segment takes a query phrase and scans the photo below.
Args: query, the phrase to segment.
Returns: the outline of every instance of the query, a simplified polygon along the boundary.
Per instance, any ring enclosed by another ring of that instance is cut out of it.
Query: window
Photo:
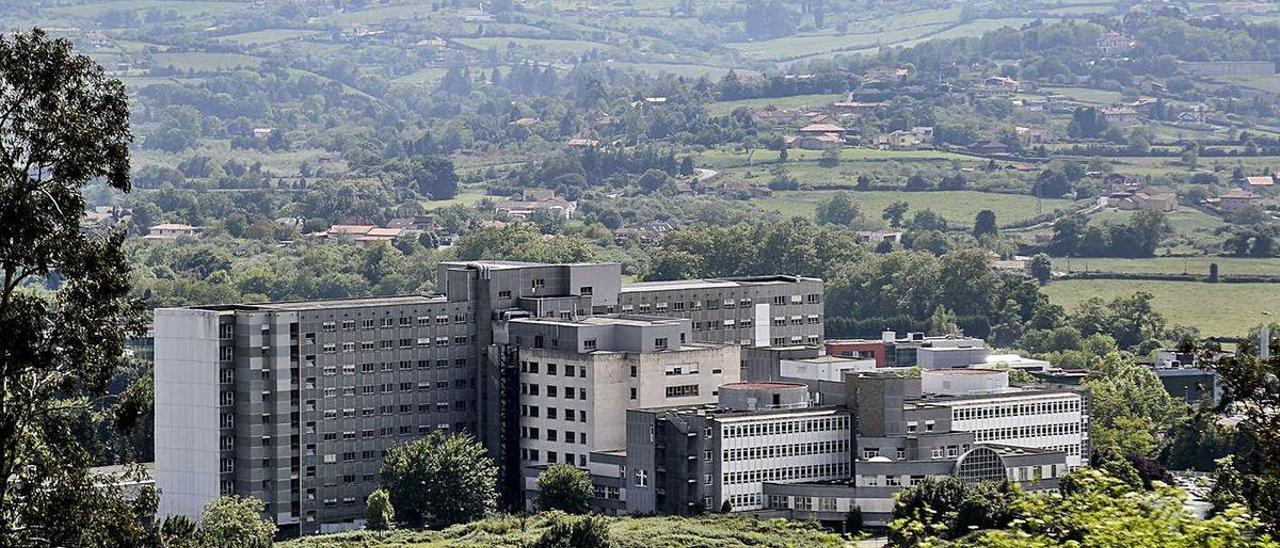
[[[498,299],[510,299],[512,296],[512,292],[509,290],[500,290],[498,293]]]
[[[670,386],[666,388],[666,397],[670,398],[687,397],[694,397],[699,395],[699,385],[680,385],[678,386]]]
[[[539,278],[531,280],[531,287],[535,289],[541,288],[545,287],[545,279]]]
[[[580,288],[579,293],[582,296],[589,296],[593,295],[593,286],[584,286]]]
[[[635,485],[638,487],[648,487],[648,475],[646,470],[641,469],[637,469],[635,472]]]
[[[773,296],[772,299],[772,304],[776,306],[781,306],[786,304],[786,296]]]
[[[654,341],[655,350],[664,350],[668,348],[668,342],[667,338],[656,338]]]
[[[583,342],[583,346],[584,350],[597,350],[597,340],[593,338],[594,339],[585,339]]]

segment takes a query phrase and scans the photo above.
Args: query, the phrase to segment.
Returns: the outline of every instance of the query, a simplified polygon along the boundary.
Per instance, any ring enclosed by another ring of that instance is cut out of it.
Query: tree
[[[728,514],[733,512],[733,505],[730,499],[726,498],[722,503],[720,510],[721,513]]]
[[[1095,451],[1123,456],[1137,455],[1147,457],[1152,456],[1157,445],[1154,433],[1165,431],[1186,413],[1186,405],[1172,398],[1156,375],[1149,369],[1118,353],[1113,353],[1103,358],[1095,369],[1097,375],[1084,383],[1091,389],[1091,413],[1090,420],[1092,444]]]
[[[124,340],[142,329],[141,303],[129,298],[129,267],[122,249],[124,232],[81,230],[80,222],[86,206],[81,189],[92,180],[101,180],[108,190],[129,191],[129,105],[121,82],[105,78],[102,69],[85,56],[73,54],[68,40],[51,40],[41,31],[0,35],[0,197],[0,334],[0,382],[4,383],[0,411],[0,545],[16,547],[60,545],[135,545],[148,533],[135,518],[154,510],[154,490],[147,489],[131,500],[117,488],[97,488],[100,479],[87,473],[92,460],[82,443],[70,432],[73,418],[93,412],[91,401],[102,396],[109,378],[126,363]]]
[[[567,463],[559,463],[551,466],[538,477],[538,509],[543,510],[559,510],[572,514],[580,514],[589,511],[589,501],[592,491],[592,484],[587,473]]]
[[[653,192],[658,190],[667,184],[670,178],[665,172],[655,168],[647,169],[638,179],[637,184],[646,192]]]
[[[843,226],[848,226],[862,215],[858,206],[847,192],[840,191],[834,194],[830,198],[819,203],[815,212],[815,219],[820,224],[833,224]]]
[[[905,186],[905,191],[921,191],[928,190],[929,184],[927,180],[920,174],[914,174],[907,178]]]
[[[998,230],[995,212],[991,210],[982,210],[976,215],[973,232],[974,238],[982,238],[983,236],[996,235]]]
[[[457,194],[458,178],[455,172],[453,162],[447,158],[438,156],[429,156],[419,161],[413,170],[412,177],[418,191],[433,200],[446,200],[454,198]]]
[[[277,529],[273,521],[261,517],[266,507],[260,499],[233,495],[220,497],[211,502],[203,509],[198,529],[198,535],[202,546],[221,548],[271,548]]]
[[[956,315],[945,306],[939,306],[934,312],[930,319],[929,335],[934,336],[960,335],[962,331],[958,325]]]
[[[388,493],[386,489],[380,488],[374,491],[367,497],[365,513],[366,519],[366,527],[372,530],[385,530],[393,528],[395,523],[395,512]]]
[[[496,488],[497,468],[486,454],[484,447],[467,433],[447,433],[436,430],[414,440],[391,447],[384,458],[381,472],[382,482],[401,521],[411,527],[428,526],[438,528],[482,518],[496,508]]]
[[[910,207],[908,203],[904,201],[895,201],[884,209],[881,218],[889,222],[892,228],[897,228],[902,225],[902,221]]]
[[[1039,253],[1034,256],[1029,263],[1028,268],[1030,275],[1042,284],[1048,283],[1051,279],[1052,265],[1051,260],[1047,254]]]

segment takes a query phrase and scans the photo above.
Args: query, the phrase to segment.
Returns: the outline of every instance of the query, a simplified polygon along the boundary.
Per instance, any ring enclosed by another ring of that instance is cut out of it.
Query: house
[[[1176,208],[1177,202],[1177,194],[1173,192],[1163,191],[1150,187],[1146,187],[1134,193],[1132,198],[1137,209],[1151,211],[1173,212]]]
[[[1007,97],[1022,91],[1022,84],[1017,80],[1009,77],[1001,76],[995,76],[986,79],[974,88],[974,95],[978,97]]]
[[[552,200],[556,198],[555,190],[542,188],[527,188],[522,190],[521,195],[522,200],[531,202],[546,201]]]
[[[1131,38],[1115,31],[1107,31],[1097,42],[1097,46],[1104,55],[1108,55],[1126,52],[1136,46],[1135,41]]]
[[[894,231],[876,230],[874,231],[857,231],[855,234],[860,242],[872,244],[879,244],[885,241],[896,244],[900,243],[903,231]]]
[[[525,127],[533,126],[539,122],[539,118],[529,117],[522,117],[510,122],[510,125]]]
[[[594,148],[599,146],[600,142],[597,140],[578,137],[571,138],[566,141],[566,145],[572,148],[581,149]]]
[[[357,236],[354,241],[365,243],[372,242],[389,242],[402,235],[405,231],[399,228],[388,228],[374,227],[361,236]]]
[[[1039,165],[1031,163],[1019,162],[1014,162],[1004,166],[1003,169],[1007,171],[1020,172],[1029,172],[1038,171],[1041,169]]]
[[[768,197],[772,195],[772,190],[764,186],[753,185],[744,181],[736,180],[724,182],[721,188],[721,192],[730,198],[743,199]]]
[[[435,217],[428,215],[416,215],[414,216],[398,217],[390,219],[387,223],[387,228],[394,228],[403,230],[420,232],[425,231],[434,231],[436,227]]]
[[[264,139],[270,137],[274,133],[275,129],[270,127],[256,127],[258,128],[253,128],[252,133],[253,137],[260,139]]]
[[[752,112],[754,118],[758,123],[773,125],[789,125],[805,118],[808,114],[804,111],[799,109],[765,109]]]
[[[919,143],[929,143],[933,142],[934,136],[934,128],[931,126],[917,126],[910,129],[910,133],[914,135]]]
[[[494,209],[495,213],[507,214],[511,219],[520,221],[527,220],[536,211],[548,211],[567,219],[571,218],[576,209],[576,203],[568,201],[552,194],[548,197],[543,191],[546,189],[529,189],[535,193],[522,195],[523,200],[517,201],[513,200],[501,201],[495,204]]]
[[[1050,130],[1043,128],[1035,128],[1019,126],[1015,126],[1015,132],[1020,141],[1025,145],[1030,145],[1050,143],[1057,141],[1056,137]]]
[[[626,240],[633,239],[642,244],[649,245],[658,243],[669,234],[674,231],[674,227],[670,223],[662,222],[656,222],[639,227],[634,227],[620,228],[615,231],[615,240],[619,245],[624,244]]]
[[[444,47],[448,44],[446,40],[438,36],[423,39],[416,42],[415,46],[419,48],[440,47]]]
[[[1225,212],[1233,212],[1245,209],[1260,204],[1262,197],[1259,195],[1250,191],[1236,189],[1228,192],[1217,198],[1218,207]]]
[[[377,227],[373,225],[359,224],[334,224],[327,231],[323,233],[323,236],[330,239],[353,241],[368,234],[369,232]]]
[[[1247,186],[1252,189],[1258,189],[1269,188],[1275,185],[1274,178],[1269,175],[1267,176],[1260,176],[1246,177],[1245,180]]]
[[[991,257],[991,267],[996,270],[1020,272],[1028,272],[1031,260],[1031,258],[1026,256],[1017,256],[1007,259],[1002,258],[997,254]]]
[[[199,227],[183,224],[173,223],[164,223],[149,227],[148,235],[143,236],[144,239],[157,240],[175,240],[184,236],[190,236],[194,237],[199,235],[202,229]]]
[[[824,134],[834,134],[842,138],[846,130],[842,127],[834,124],[826,123],[811,123],[798,130],[802,137],[807,136],[816,136]]]
[[[901,130],[879,134],[876,138],[876,148],[882,150],[911,150],[917,147],[921,142],[916,134],[909,131]]]
[[[1110,107],[1101,109],[1101,114],[1109,125],[1120,128],[1127,128],[1138,124],[1139,120],[1139,115],[1137,111],[1130,107]]]
[[[832,111],[839,113],[843,113],[861,115],[873,113],[887,106],[886,102],[863,102],[855,100],[853,94],[849,93],[843,101],[834,102],[831,106]]]
[[[844,139],[836,133],[823,133],[816,135],[803,135],[798,138],[798,144],[799,148],[809,150],[823,150],[840,148],[844,143]]]
[[[973,152],[981,154],[1002,154],[1008,152],[1008,147],[999,141],[990,139],[969,145],[968,149]]]

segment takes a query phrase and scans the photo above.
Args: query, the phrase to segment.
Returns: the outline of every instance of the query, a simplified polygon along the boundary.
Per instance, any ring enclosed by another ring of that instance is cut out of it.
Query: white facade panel
[[[161,493],[158,516],[181,515],[196,519],[205,505],[219,496],[220,455],[219,450],[219,340],[217,311],[181,309],[157,309],[155,313],[155,482]]]

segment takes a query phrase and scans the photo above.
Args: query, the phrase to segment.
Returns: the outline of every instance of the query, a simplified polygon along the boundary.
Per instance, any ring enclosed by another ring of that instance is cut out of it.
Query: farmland
[[[1049,283],[1044,290],[1052,302],[1072,310],[1083,300],[1096,296],[1107,300],[1132,294],[1138,291],[1146,291],[1153,295],[1154,308],[1165,316],[1170,323],[1196,327],[1205,336],[1238,336],[1246,334],[1251,327],[1274,320],[1276,314],[1280,314],[1280,284],[1217,284],[1193,282],[1116,280],[1068,280]]]

